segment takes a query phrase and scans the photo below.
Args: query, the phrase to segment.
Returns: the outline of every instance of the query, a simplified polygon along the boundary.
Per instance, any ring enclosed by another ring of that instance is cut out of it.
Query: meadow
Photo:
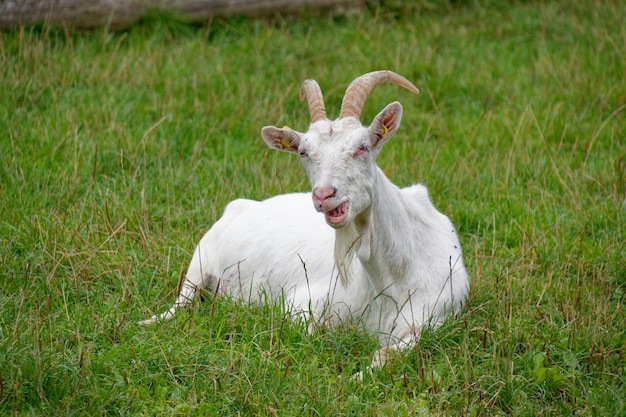
[[[623,1],[554,1],[391,3],[346,17],[312,16],[247,19],[235,17],[192,26],[170,16],[153,16],[124,31],[77,31],[43,25],[0,31],[0,415],[441,416],[624,416],[626,403],[626,5]],[[398,99],[404,106],[403,124],[377,161],[399,187],[419,182],[428,186],[435,205],[456,224],[471,280],[471,294],[463,314],[423,333],[418,345],[357,382],[350,376],[367,365],[377,342],[357,326],[308,332],[306,324],[294,319],[277,303],[250,305],[208,294],[172,321],[142,328],[136,322],[170,306],[197,241],[234,197],[263,199],[276,194],[311,189],[297,158],[268,149],[260,137],[261,126],[275,125],[307,130],[307,105],[297,100],[301,81],[315,78],[323,89],[329,115],[336,118],[345,88],[354,77],[375,69],[391,69],[411,79],[423,92],[418,97],[394,85],[379,86],[369,98],[361,121],[367,125],[384,105]]]

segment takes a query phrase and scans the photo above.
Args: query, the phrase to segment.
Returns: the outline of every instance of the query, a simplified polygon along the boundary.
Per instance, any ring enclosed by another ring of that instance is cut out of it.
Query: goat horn
[[[401,86],[419,95],[419,91],[415,85],[405,78],[394,72],[386,70],[369,72],[357,78],[348,86],[343,99],[339,119],[347,117],[354,117],[359,119],[364,105],[367,98],[373,89],[378,85],[388,82]]]
[[[315,123],[316,121],[328,119],[327,117],[322,93],[318,83],[314,80],[308,79],[302,83],[299,99],[303,100],[306,96],[308,104],[311,119],[311,123]]]

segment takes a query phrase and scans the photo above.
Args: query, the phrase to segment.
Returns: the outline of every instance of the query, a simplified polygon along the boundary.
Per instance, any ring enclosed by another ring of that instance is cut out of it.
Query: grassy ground
[[[39,415],[523,415],[623,415],[626,405],[626,264],[625,260],[626,172],[626,6],[620,1],[590,1],[511,2],[375,12],[346,18],[306,18],[265,21],[226,20],[196,27],[156,18],[121,33],[72,31],[42,28],[15,29],[0,34],[0,414]],[[359,382],[347,378],[367,362],[376,342],[358,329],[321,330],[311,335],[277,305],[246,306],[224,299],[207,298],[171,322],[143,329],[135,323],[172,302],[179,279],[202,232],[218,218],[226,203],[237,195],[260,199],[277,193],[309,189],[297,159],[268,150],[260,138],[260,128],[267,124],[307,129],[307,107],[296,99],[301,80],[315,77],[324,89],[329,115],[336,115],[345,86],[358,74],[381,68],[392,69],[415,81],[424,94],[415,96],[394,86],[379,87],[369,99],[363,119],[366,124],[388,102],[399,99],[406,109],[401,130],[385,149],[378,161],[397,185],[425,182],[437,206],[457,224],[472,280],[472,294],[465,312],[435,332],[426,331],[417,347]]]

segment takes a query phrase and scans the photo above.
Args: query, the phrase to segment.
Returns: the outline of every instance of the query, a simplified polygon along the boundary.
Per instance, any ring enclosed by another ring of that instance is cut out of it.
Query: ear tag
[[[388,132],[388,129],[386,125],[385,124],[381,124],[380,128],[380,132],[381,136],[382,137],[386,136]]]
[[[283,137],[280,142],[281,145],[285,148],[291,148],[292,144],[290,140],[286,137]],[[291,129],[289,126],[286,125],[282,128],[283,130],[288,129],[292,130]]]
[[[285,148],[289,148],[291,147],[291,143],[288,138],[284,137],[283,137],[280,142],[281,145]]]

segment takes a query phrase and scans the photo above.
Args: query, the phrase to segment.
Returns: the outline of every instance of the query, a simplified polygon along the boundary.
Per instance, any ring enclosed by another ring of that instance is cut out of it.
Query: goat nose
[[[320,201],[323,201],[335,195],[336,191],[337,190],[333,187],[318,187],[314,188],[313,193],[314,197]]]
[[[321,210],[324,202],[328,199],[332,197],[336,194],[336,189],[333,187],[315,187],[313,190],[313,198],[316,209]]]

